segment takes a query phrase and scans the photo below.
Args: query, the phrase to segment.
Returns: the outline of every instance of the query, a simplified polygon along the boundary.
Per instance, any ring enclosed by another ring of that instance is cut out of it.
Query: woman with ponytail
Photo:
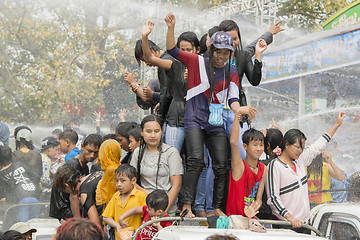
[[[162,130],[160,121],[158,117],[154,115],[147,115],[142,121],[140,126],[141,136],[140,145],[134,152],[130,164],[136,168],[138,173],[137,180],[138,178],[138,183],[145,191],[149,193],[157,189],[164,190],[167,192],[169,199],[169,204],[166,211],[169,213],[175,213],[177,197],[181,187],[183,171],[182,160],[177,149],[162,142]]]

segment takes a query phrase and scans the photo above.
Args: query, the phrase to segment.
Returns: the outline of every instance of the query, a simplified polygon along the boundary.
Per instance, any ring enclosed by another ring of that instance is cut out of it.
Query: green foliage
[[[277,15],[280,16],[285,16],[289,19],[288,24],[289,27],[299,27],[304,29],[308,31],[313,31],[314,27],[320,24],[326,20],[334,14],[349,4],[349,0],[309,0],[305,1],[299,0],[292,0],[285,2],[282,8],[280,8]]]
[[[0,5],[0,114],[3,120],[11,121],[26,122],[51,123],[61,121],[68,116],[65,108],[66,104],[74,104],[81,102],[85,110],[89,110],[84,114],[90,114],[99,107],[104,107],[103,98],[103,88],[113,80],[104,76],[106,63],[110,61],[118,62],[111,71],[117,70],[117,78],[125,68],[118,60],[124,58],[133,59],[131,47],[124,40],[122,35],[115,25],[111,25],[109,18],[111,14],[111,0],[102,1],[98,0],[94,1],[90,5],[86,0],[78,1],[64,0],[55,4],[52,0],[35,1],[31,0],[1,0]],[[100,17],[103,19],[101,25],[97,22]]]

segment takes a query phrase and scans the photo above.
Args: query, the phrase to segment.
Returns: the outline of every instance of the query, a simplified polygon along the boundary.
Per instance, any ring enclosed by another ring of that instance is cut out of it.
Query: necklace
[[[249,167],[253,169],[257,169],[259,167],[257,165],[254,167],[249,164],[248,165]]]

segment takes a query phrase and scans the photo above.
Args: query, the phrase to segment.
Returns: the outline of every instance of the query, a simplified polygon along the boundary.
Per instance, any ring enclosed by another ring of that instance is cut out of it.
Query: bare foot
[[[198,217],[206,217],[206,212],[203,210],[196,212],[195,216]]]
[[[210,217],[215,216],[215,211],[211,211],[207,213],[206,216],[206,217]]]
[[[188,212],[185,216],[185,217],[189,218],[193,218],[196,216],[192,213],[191,208],[191,204],[184,204],[182,210],[183,213],[187,208]]]
[[[215,216],[222,216],[227,217],[227,215],[223,213],[221,209],[214,209]]]

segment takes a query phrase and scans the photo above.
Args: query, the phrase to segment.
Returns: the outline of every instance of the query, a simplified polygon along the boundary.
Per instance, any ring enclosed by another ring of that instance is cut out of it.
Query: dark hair
[[[225,235],[216,234],[209,236],[205,239],[208,240],[238,240],[238,238],[232,235]]]
[[[219,24],[218,29],[219,27],[219,31],[229,32],[234,30],[238,32],[238,36],[240,43],[239,42],[239,46],[242,51],[242,47],[240,31],[239,27],[235,21],[231,20],[224,20]]]
[[[125,175],[131,180],[135,177],[136,177],[137,172],[135,167],[134,167],[129,164],[121,164],[115,171],[115,176],[124,174]]]
[[[215,26],[213,27],[208,30],[208,34],[210,38],[211,38],[213,34],[219,31],[219,27],[217,26]]]
[[[141,39],[137,41],[135,47],[135,57],[138,63],[140,63],[141,59],[143,55],[142,46],[142,41]],[[153,41],[149,40],[148,41],[150,49],[151,50],[155,51],[156,52],[161,50]]]
[[[264,137],[263,133],[253,128],[250,128],[243,133],[242,138],[243,143],[249,145],[250,142],[254,140],[255,141],[259,141],[264,142]]]
[[[105,238],[104,233],[101,227],[97,224],[85,218],[71,218],[67,220],[61,225],[61,226],[57,228],[57,232],[56,235],[55,240],[77,240],[81,239],[94,240],[104,240]]]
[[[112,130],[116,131],[116,128],[120,122],[120,120],[116,118],[116,119],[111,120],[110,124],[109,125],[110,130]]]
[[[12,162],[12,152],[10,147],[6,146],[0,146],[0,168],[2,168],[2,167],[7,165]]]
[[[85,147],[90,144],[94,145],[96,147],[100,147],[101,143],[102,145],[103,140],[101,135],[97,134],[90,134],[87,136],[86,137],[83,142],[83,147]]]
[[[58,138],[59,136],[62,132],[62,130],[57,128],[58,129],[54,129],[52,132],[52,135],[56,135]]]
[[[325,160],[322,155],[323,154],[318,154],[313,160],[309,166],[307,168],[307,177],[309,180],[310,174],[313,174],[314,176],[314,180],[319,178],[319,175],[321,180],[322,178],[322,173],[323,161]],[[322,181],[320,181],[320,184],[322,184]]]
[[[200,44],[199,40],[197,36],[194,32],[189,31],[181,33],[177,40],[177,47],[180,48],[180,43],[181,41],[185,41],[191,43],[191,45],[197,49],[200,45]]]
[[[65,188],[65,183],[69,185],[70,189],[74,192],[76,192],[76,188],[78,184],[80,181],[81,175],[79,171],[75,168],[69,165],[65,164],[64,165],[58,168],[54,177],[53,184],[54,188],[60,192],[64,192]]]
[[[136,141],[140,141],[141,137],[141,135],[140,126],[136,126],[136,127],[132,129],[129,133],[129,137],[131,135]]]
[[[207,34],[205,34],[201,37],[200,42],[200,49],[199,54],[202,54],[206,52],[207,50],[206,42],[207,40]]]
[[[217,49],[212,45],[210,47],[209,57],[208,72],[208,73],[210,85],[210,91],[209,96],[208,103],[209,107],[214,93],[215,82],[214,63],[213,64],[214,58],[214,53]],[[230,65],[229,63],[228,65],[228,69],[227,73],[224,65],[224,71],[226,72],[225,77],[225,81],[227,85],[227,87],[229,87],[230,81]],[[231,54],[229,54],[229,58],[228,60],[230,64],[230,61]],[[231,51],[230,49],[229,51]]]
[[[3,239],[6,240],[24,240],[26,239],[24,235],[17,231],[13,230],[9,230],[3,233]]]
[[[306,136],[298,129],[289,129],[285,134],[279,146],[283,152],[284,148],[285,149],[286,144],[287,144],[291,145],[297,143],[295,142],[299,142],[301,148],[305,147],[302,144],[302,140],[306,140]]]
[[[78,141],[78,135],[75,131],[71,129],[66,129],[68,130],[64,130],[59,136],[59,140],[61,139],[65,140],[69,140],[72,144],[76,145]]]
[[[146,205],[151,208],[155,210],[155,211],[159,210],[163,210],[164,212],[167,208],[169,203],[169,199],[167,193],[163,190],[155,190],[149,194],[146,198]]]
[[[108,135],[104,135],[102,139],[103,141],[103,142],[110,139],[116,140],[116,134],[106,134]]]
[[[125,138],[129,141],[129,132],[136,127],[137,127],[137,124],[134,122],[121,122],[117,125],[116,129],[116,133]]]
[[[26,146],[28,149],[33,150],[34,148],[34,146],[32,140],[30,141],[25,140],[27,139],[21,138],[20,137],[20,141],[16,139],[18,137],[16,137],[19,131],[23,129],[25,129],[31,132],[32,134],[32,130],[27,126],[26,126],[22,125],[24,126],[19,126],[14,129],[14,136],[16,141],[15,142],[16,146],[16,150],[20,149],[22,145],[23,146]]]
[[[137,173],[138,171],[137,178],[138,184],[141,185],[141,176],[140,172],[141,166],[141,162],[143,158],[145,151],[147,147],[147,143],[144,141],[143,137],[141,137],[139,149],[139,152],[137,166]],[[160,120],[158,116],[154,115],[149,115],[145,117],[144,117],[140,125],[141,130],[143,130],[146,123],[149,122],[155,121],[160,125],[160,129],[162,125]],[[162,140],[160,140],[160,143],[158,147],[159,152],[159,156],[157,165],[156,184],[156,189],[157,187],[158,175],[160,166],[160,162],[162,151]]]
[[[283,135],[280,130],[279,130],[275,128],[271,128],[266,130],[266,136],[264,139],[265,152],[268,156],[273,155],[272,151],[277,147],[279,146],[282,140],[283,136]],[[268,153],[267,147],[269,143],[270,144],[270,148]]]

